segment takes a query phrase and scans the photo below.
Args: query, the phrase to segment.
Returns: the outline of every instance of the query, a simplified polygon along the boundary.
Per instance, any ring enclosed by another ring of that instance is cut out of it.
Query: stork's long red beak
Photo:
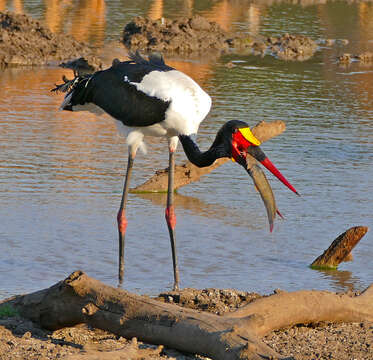
[[[238,131],[233,134],[232,141],[232,156],[234,160],[238,162],[246,168],[245,160],[242,156],[246,153],[249,154],[262,164],[273,174],[285,185],[291,190],[298,195],[300,194],[296,190],[268,158],[264,153],[259,146],[261,142],[252,134],[251,130],[247,127],[238,129]]]
[[[299,196],[300,195],[297,191],[290,183],[267,157],[265,157],[264,160],[263,160],[259,162],[263,165],[273,174],[285,185],[296,194]]]

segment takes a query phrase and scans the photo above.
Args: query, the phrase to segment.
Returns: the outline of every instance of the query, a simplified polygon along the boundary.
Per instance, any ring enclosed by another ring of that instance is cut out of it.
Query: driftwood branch
[[[337,268],[340,263],[346,261],[351,261],[352,259],[351,251],[368,231],[368,227],[362,226],[357,226],[349,229],[337,237],[323,254],[318,257],[314,261],[310,266],[315,269],[320,269]]]
[[[291,326],[298,324],[306,324],[322,322],[352,322],[373,321],[373,284],[360,295],[353,297],[347,294],[337,294],[326,291],[306,290],[289,293],[283,292],[277,294],[269,297],[259,299],[243,307],[232,313],[225,315],[225,317],[247,319],[246,325],[258,336],[263,336],[273,330]]]
[[[175,181],[174,188],[176,189],[180,187],[199,180],[201,176],[205,175],[230,160],[227,158],[217,159],[211,166],[203,168],[199,168],[188,161],[182,165],[177,165],[175,168]],[[146,192],[167,192],[168,176],[168,170],[167,168],[163,170],[159,170],[149,179],[144,183],[131,190],[131,192],[137,192],[141,193]],[[267,122],[262,121],[252,128],[253,133],[262,143],[274,137],[280,135],[286,128],[284,121],[277,120],[279,121]]]
[[[180,307],[174,304],[164,303],[108,286],[99,281],[89,277],[84,273],[77,271],[64,280],[49,288],[28,295],[18,296],[3,302],[16,308],[22,315],[48,329],[56,329],[83,323],[129,338],[135,337],[149,343],[160,344],[183,351],[208,356],[214,359],[278,359],[282,358],[260,340],[262,336],[272,330],[300,323],[309,323],[322,321],[339,322],[373,321],[373,284],[360,295],[354,297],[323,291],[301,291],[290,293],[281,293],[257,300],[228,315],[220,316]]]

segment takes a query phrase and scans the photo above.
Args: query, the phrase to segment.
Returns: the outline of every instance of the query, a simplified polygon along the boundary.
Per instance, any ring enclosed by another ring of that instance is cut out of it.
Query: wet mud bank
[[[200,16],[195,16],[191,18],[172,20],[163,18],[155,21],[150,19],[139,16],[135,18],[124,27],[122,42],[129,50],[142,50],[146,52],[158,51],[164,53],[175,53],[181,55],[201,54],[207,51],[225,52],[229,50],[228,35],[217,23],[211,22]]]
[[[70,59],[84,56],[94,68],[101,68],[101,63],[93,49],[88,45],[77,41],[71,36],[64,34],[54,34],[40,22],[26,15],[7,12],[0,12],[0,67],[23,65],[43,65],[54,62],[57,63]]]
[[[246,34],[234,34],[226,32],[215,22],[210,21],[197,15],[190,18],[185,18],[176,20],[172,20],[163,18],[155,21],[148,18],[140,17],[136,17],[124,27],[122,39],[123,44],[130,50],[141,50],[147,52],[155,51],[189,57],[208,54],[213,54],[218,55],[229,52],[249,52],[255,55],[272,55],[283,60],[296,60],[300,61],[308,59],[313,56],[318,47],[317,43],[310,38],[302,35],[296,35],[286,34],[275,37],[251,37]]]
[[[270,55],[282,60],[289,60],[302,61],[311,58],[319,48],[319,44],[328,46],[332,45],[321,40],[315,41],[309,37],[302,35],[288,34],[266,37],[252,37],[247,34],[226,32],[215,22],[210,21],[203,17],[197,15],[192,17],[173,20],[163,18],[155,21],[145,17],[137,17],[125,25],[121,37],[121,41],[116,43],[124,49],[131,51],[139,50],[146,53],[157,51],[170,56],[174,55],[184,58],[207,56],[216,57],[226,53],[241,53],[261,56]],[[84,57],[93,71],[103,68],[103,62],[98,49],[77,41],[72,36],[64,34],[54,34],[40,22],[26,15],[8,12],[0,13],[0,67],[23,65],[42,65],[65,62]]]
[[[345,53],[338,57],[337,60],[342,64],[349,64],[353,62],[357,62],[363,64],[372,64],[373,62],[373,52],[367,51],[359,54],[355,54]]]

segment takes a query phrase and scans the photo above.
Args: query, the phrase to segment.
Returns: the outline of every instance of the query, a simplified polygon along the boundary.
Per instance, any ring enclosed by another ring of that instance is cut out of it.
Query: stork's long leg
[[[176,249],[175,228],[176,222],[176,218],[173,201],[174,195],[174,181],[175,159],[174,161],[175,149],[170,146],[169,149],[169,171],[168,182],[167,205],[165,215],[168,227],[170,238],[172,254],[174,275],[174,290],[178,290],[179,286],[179,275],[177,258]]]
[[[122,284],[123,280],[124,272],[124,254],[125,236],[127,225],[127,220],[125,214],[125,210],[127,201],[129,186],[132,170],[134,160],[135,156],[129,151],[127,168],[122,197],[119,210],[117,216],[118,227],[119,237],[119,284]]]

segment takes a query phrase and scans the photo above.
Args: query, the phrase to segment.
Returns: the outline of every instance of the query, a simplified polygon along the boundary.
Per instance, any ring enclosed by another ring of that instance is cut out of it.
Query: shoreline
[[[152,345],[141,342],[135,338],[127,339],[111,333],[82,324],[53,331],[49,331],[28,320],[17,316],[0,318],[0,359],[5,360],[31,359],[48,360],[59,358],[70,360],[103,359],[125,359],[164,360],[168,359],[185,360],[209,359],[203,356],[187,354],[171,349],[166,348],[162,345]],[[322,322],[317,324],[303,324],[271,332],[263,338],[264,343],[286,358],[292,357],[297,360],[326,359],[345,360],[360,359],[369,360],[373,359],[373,322],[347,323],[334,324]],[[172,303],[189,308],[210,312],[221,315],[234,311],[240,307],[261,298],[260,294],[226,289],[212,289],[199,290],[195,289],[187,289],[162,293],[154,299],[164,302]],[[276,289],[276,293],[282,292]]]

